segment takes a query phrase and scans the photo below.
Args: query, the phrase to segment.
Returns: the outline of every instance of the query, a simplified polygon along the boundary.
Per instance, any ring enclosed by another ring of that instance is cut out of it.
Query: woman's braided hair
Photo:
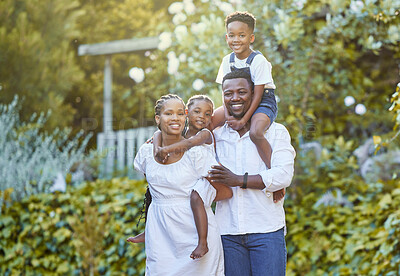
[[[184,102],[183,101],[178,95],[172,94],[166,94],[168,95],[161,96],[156,102],[154,109],[155,115],[159,116],[164,105],[168,100],[175,99],[181,101],[182,105],[185,106]],[[142,208],[140,217],[138,222],[137,227],[139,223],[144,217],[146,223],[147,217],[147,215],[149,207],[152,201],[152,198],[149,190],[148,186],[145,195],[144,202]],[[158,128],[160,128],[159,125]]]

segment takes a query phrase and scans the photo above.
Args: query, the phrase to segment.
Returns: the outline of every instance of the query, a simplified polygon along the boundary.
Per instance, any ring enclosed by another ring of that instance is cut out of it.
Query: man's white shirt
[[[266,165],[259,156],[256,146],[251,140],[247,131],[241,138],[238,132],[232,129],[225,124],[223,127],[214,130],[216,145],[216,152],[220,163],[236,174],[244,175],[247,171],[249,175],[260,175],[265,185],[264,190],[250,189],[242,189],[239,187],[233,187],[233,197],[227,200],[218,201],[216,207],[216,216],[222,235],[236,235],[250,233],[264,233],[273,232],[278,230],[285,226],[285,214],[283,206],[283,199],[276,203],[273,202],[273,197],[272,192],[288,187],[290,185],[294,171],[294,159],[296,154],[294,149],[291,144],[290,136],[286,128],[282,125],[274,122],[267,131],[265,135],[272,148],[271,165],[271,169],[267,169]]]

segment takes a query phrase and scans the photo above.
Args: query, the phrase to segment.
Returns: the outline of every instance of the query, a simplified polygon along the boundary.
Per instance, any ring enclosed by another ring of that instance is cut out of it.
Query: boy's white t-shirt
[[[272,66],[270,62],[261,54],[257,54],[254,58],[250,66],[251,79],[255,85],[264,85],[268,88],[276,89],[272,76]],[[223,77],[230,72],[230,53],[224,57],[220,66],[218,74],[216,80],[217,83],[222,84]],[[242,68],[247,67],[246,62],[247,58],[242,60],[238,59],[235,54],[234,63],[235,68]]]

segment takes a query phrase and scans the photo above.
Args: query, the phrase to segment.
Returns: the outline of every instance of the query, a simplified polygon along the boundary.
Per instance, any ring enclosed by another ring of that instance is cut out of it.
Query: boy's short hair
[[[253,90],[254,84],[252,80],[251,79],[251,75],[249,74],[244,70],[236,70],[228,73],[224,76],[222,82],[222,87],[225,81],[225,80],[242,78],[246,79],[249,84],[251,90]]]
[[[236,12],[229,14],[225,19],[225,26],[227,29],[228,24],[232,22],[238,21],[247,24],[252,31],[253,32],[256,25],[256,19],[253,14],[250,13],[246,11],[244,12],[236,11]]]

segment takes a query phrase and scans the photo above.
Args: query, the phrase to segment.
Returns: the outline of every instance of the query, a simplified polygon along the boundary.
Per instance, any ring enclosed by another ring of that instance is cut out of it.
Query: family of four
[[[186,106],[178,95],[169,94],[161,97],[155,104],[155,118],[159,131],[154,134],[153,144],[145,144],[139,149],[133,164],[147,179],[151,201],[146,213],[146,227],[144,233],[128,238],[129,243],[146,242],[146,275],[286,275],[285,215],[283,205],[284,189],[290,185],[293,176],[295,152],[287,129],[282,125],[274,122],[277,110],[270,64],[261,53],[253,51],[249,46],[254,40],[255,17],[248,12],[235,12],[226,18],[226,40],[233,53],[224,57],[216,81],[222,84],[223,106],[214,111],[213,103],[207,96],[199,95],[190,98]],[[210,207],[216,201],[215,215]]]

